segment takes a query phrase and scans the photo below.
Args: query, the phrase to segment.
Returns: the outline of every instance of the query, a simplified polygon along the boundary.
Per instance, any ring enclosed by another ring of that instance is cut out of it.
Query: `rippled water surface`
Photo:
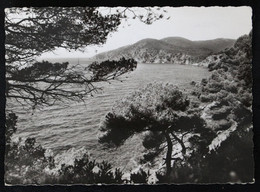
[[[13,107],[14,103],[7,103],[7,109],[12,109],[19,116],[17,134],[14,136],[24,138],[31,137],[35,137],[40,144],[47,148],[52,150],[55,155],[70,158],[83,148],[85,149],[95,158],[103,160],[107,160],[120,167],[130,169],[136,166],[143,150],[142,144],[138,135],[127,140],[125,145],[116,149],[105,149],[102,145],[98,143],[97,137],[99,132],[98,130],[100,122],[111,108],[114,102],[150,82],[157,81],[169,82],[185,89],[190,89],[190,81],[198,81],[209,76],[207,69],[194,66],[166,64],[138,64],[137,69],[133,72],[122,77],[120,81],[115,81],[110,84],[106,83],[102,84],[103,90],[101,93],[94,94],[94,97],[86,99],[85,103],[72,102],[65,104],[46,107],[40,110],[30,111],[17,107]]]

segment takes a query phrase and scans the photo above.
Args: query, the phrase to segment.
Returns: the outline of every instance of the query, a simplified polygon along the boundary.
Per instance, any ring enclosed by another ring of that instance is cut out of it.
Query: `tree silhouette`
[[[208,132],[205,127],[204,120],[199,117],[199,109],[195,109],[188,99],[176,86],[169,84],[156,83],[154,84],[151,83],[122,100],[116,103],[111,112],[108,113],[105,120],[99,130],[104,133],[99,139],[99,142],[106,144],[109,146],[118,146],[123,144],[125,140],[136,133],[147,132],[152,132],[147,136],[156,138],[150,143],[146,141],[143,143],[145,147],[154,147],[166,142],[167,149],[165,161],[166,165],[166,175],[170,177],[172,166],[172,160],[180,159],[174,154],[172,157],[173,148],[173,144],[177,144],[181,146],[181,150],[182,158],[186,158],[188,146],[186,143],[188,138],[192,137],[192,133]]]
[[[92,7],[50,7],[38,8],[32,7],[30,8],[11,8],[5,10],[5,28],[6,36],[5,40],[6,56],[6,97],[10,98],[14,98],[18,101],[23,100],[32,103],[33,107],[43,104],[52,104],[56,101],[64,98],[81,100],[84,96],[88,95],[97,90],[93,83],[101,81],[107,81],[131,70],[134,68],[133,62],[126,61],[125,66],[115,62],[109,70],[101,76],[93,78],[87,70],[83,71],[76,66],[68,66],[68,64],[54,64],[53,67],[50,63],[44,62],[41,65],[35,61],[35,58],[46,52],[54,51],[57,48],[63,48],[67,50],[78,50],[82,51],[87,47],[91,45],[100,45],[105,43],[109,34],[115,32],[123,19],[127,19],[131,16],[138,18],[143,22],[149,24],[163,17],[161,13],[160,9],[142,8],[145,12],[139,13],[133,8],[125,8],[117,9],[107,8],[108,12],[104,14],[99,10],[102,8]],[[69,84],[76,85],[81,88],[70,92],[63,86]],[[52,73],[45,70],[52,67]],[[53,100],[47,99],[52,96]],[[101,67],[106,65],[100,65],[99,71]],[[41,70],[46,71],[43,74]],[[28,67],[31,69],[23,69]]]
[[[53,51],[57,48],[63,48],[67,50],[75,50],[84,51],[86,47],[93,45],[100,45],[105,43],[109,34],[116,31],[122,20],[134,16],[144,23],[149,24],[163,17],[155,12],[160,12],[162,11],[149,8],[142,8],[145,12],[137,13],[134,8],[127,8],[115,9],[110,14],[111,8],[107,8],[108,13],[104,14],[96,7],[46,7],[38,8],[32,7],[30,8],[11,8],[5,9],[5,21],[6,81],[6,98],[13,99],[22,104],[29,104],[34,108],[40,105],[52,105],[57,101],[67,99],[80,101],[93,92],[98,90],[94,83],[108,81],[116,78],[125,73],[133,70],[136,66],[136,62],[131,59],[127,60],[123,58],[118,61],[105,61],[100,63],[94,62],[87,67],[73,66],[67,62],[63,63],[52,63],[45,61],[37,62],[35,58],[44,53]],[[42,161],[37,161],[41,158],[45,161],[44,149],[35,145],[35,138],[28,138],[24,145],[16,144],[11,138],[16,129],[17,116],[13,113],[9,113],[6,118],[6,159],[10,162],[6,164],[6,173],[7,177],[14,175],[14,179],[19,176],[23,179],[12,183],[17,183],[26,182],[27,178],[24,175],[31,177],[27,183],[39,182],[30,180],[41,180],[43,175],[43,165]],[[117,169],[114,174],[108,172],[108,176],[114,179],[114,182],[121,182],[121,172]],[[101,171],[96,174],[100,182],[105,179],[102,167],[107,170],[107,163],[100,163]],[[13,170],[22,165],[21,160],[25,165],[30,164],[32,172],[22,170]]]
[[[6,78],[6,97],[16,99],[19,103],[31,105],[34,109],[38,105],[52,105],[58,101],[67,99],[77,101],[84,101],[84,97],[100,89],[93,84],[101,81],[105,82],[116,78],[127,72],[131,71],[136,68],[137,64],[133,59],[127,59],[122,58],[118,61],[105,61],[100,63],[94,62],[85,68],[79,65],[68,67],[69,63],[68,62],[62,63],[50,63],[46,61],[34,63],[32,66],[21,69],[15,69],[13,68],[9,70],[9,74]]]

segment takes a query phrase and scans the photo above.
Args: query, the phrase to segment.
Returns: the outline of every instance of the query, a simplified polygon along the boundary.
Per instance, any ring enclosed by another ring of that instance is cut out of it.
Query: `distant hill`
[[[203,49],[208,49],[212,51],[214,53],[218,52],[226,48],[232,47],[234,44],[236,40],[232,39],[216,38],[218,39],[209,40],[197,41],[193,41],[180,37],[170,37],[162,39],[161,40],[173,45],[185,48],[192,48]]]
[[[229,48],[233,46],[236,41],[237,40],[231,39],[217,38],[217,39],[201,41],[194,41],[195,44],[199,47],[203,47],[209,49],[211,49],[213,53],[215,53],[225,49],[225,48]]]
[[[160,40],[154,39],[144,39],[139,41],[134,44],[121,47],[117,49],[95,55],[92,59],[99,60],[117,60],[122,57],[129,58],[133,58],[139,62],[144,63],[176,63],[189,64],[193,63],[198,62],[204,59],[210,54],[214,53],[226,48],[233,46],[235,40],[231,39],[219,39],[200,41],[193,41],[180,37],[168,37]]]
[[[164,38],[160,40],[163,41],[173,45],[185,48],[190,47],[194,47],[194,42],[190,40],[186,39],[182,37],[166,37],[168,38]]]

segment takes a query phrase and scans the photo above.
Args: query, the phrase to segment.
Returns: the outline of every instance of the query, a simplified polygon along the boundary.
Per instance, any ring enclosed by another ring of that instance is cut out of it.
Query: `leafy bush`
[[[148,162],[153,162],[153,161],[157,156],[158,158],[158,155],[163,151],[159,148],[154,149],[156,150],[150,150],[142,156],[144,157],[140,159],[140,163],[143,164],[147,163]]]
[[[29,138],[25,140],[24,144],[21,143],[21,141],[16,143],[12,142],[6,154],[5,159],[5,179],[6,183],[13,184],[34,184],[45,183],[47,178],[52,176],[45,172],[46,169],[51,169],[55,166],[54,164],[54,160],[52,156],[46,156],[45,153],[46,150],[40,145],[36,145],[36,142],[34,138]]]
[[[130,178],[131,182],[136,183],[147,183],[148,181],[148,179],[150,175],[149,171],[147,172],[146,172],[142,169],[141,169],[136,173],[131,173]]]
[[[252,105],[252,101],[253,97],[252,99],[252,93],[245,93],[238,98],[245,107],[250,107]]]
[[[216,68],[217,63],[209,63],[208,66],[208,70],[211,71],[215,70]]]
[[[164,173],[156,172],[156,176],[158,180],[157,184],[158,183],[208,183],[245,182],[252,182],[254,172],[253,153],[252,131],[241,131],[237,131],[232,133],[226,140],[222,142],[220,147],[210,153],[209,154],[207,148],[209,139],[207,139],[207,142],[200,140],[196,140],[197,145],[202,147],[203,150],[195,151],[191,154],[190,158],[183,163],[177,163],[175,167],[172,171],[171,177],[167,177]]]
[[[237,78],[240,80],[244,80],[245,82],[245,86],[252,87],[252,64],[250,63],[245,62],[245,63],[240,64],[238,69]]]
[[[6,149],[7,154],[10,149],[11,141],[11,139],[12,135],[16,132],[17,128],[16,126],[18,117],[17,116],[15,113],[9,113],[6,118],[6,128],[5,132],[6,148]]]
[[[45,154],[46,150],[40,145],[36,145],[36,140],[33,138],[28,138],[23,142],[20,140],[16,142],[12,142],[12,136],[16,131],[17,129],[16,125],[18,117],[13,113],[9,113],[6,118],[6,143],[5,166],[5,182],[9,184],[24,184],[28,183],[32,184],[37,183],[45,183],[47,178],[53,177],[45,172],[46,168],[50,169],[54,167],[54,160],[52,156],[46,156]]]
[[[200,101],[203,102],[211,102],[215,100],[216,100],[216,95],[214,94],[206,94],[208,95],[204,94],[201,94],[199,97]]]
[[[204,86],[208,83],[208,80],[204,78],[201,80],[201,85]]]
[[[252,182],[254,172],[253,153],[252,132],[246,132],[241,136],[238,135],[238,132],[233,132],[230,137],[221,144],[220,148],[205,157],[202,162],[203,166],[205,166],[203,170],[201,170],[201,181],[214,183],[217,182]]]
[[[223,83],[221,82],[216,82],[218,81],[214,82],[211,82],[207,84],[207,91],[210,93],[216,93],[222,90],[223,88]]]
[[[201,110],[200,108],[196,108],[196,105],[191,104],[190,100],[179,89],[179,88],[171,84],[155,83],[151,83],[135,92],[127,97],[115,103],[114,107],[112,108],[112,112],[108,113],[104,122],[100,127],[100,131],[104,132],[99,141],[107,143],[111,142],[116,145],[124,143],[127,138],[137,133],[147,133],[148,130],[151,134],[147,134],[143,141],[144,146],[148,149],[155,148],[159,148],[160,144],[166,143],[167,151],[165,156],[167,175],[171,172],[171,166],[173,147],[173,142],[176,142],[182,148],[181,155],[186,156],[187,149],[184,143],[184,134],[195,134],[209,131],[209,129],[205,129],[205,123],[199,114]],[[152,156],[145,156],[147,158],[152,160]]]
[[[145,135],[144,139],[142,143],[143,145],[146,149],[150,149],[154,148],[159,147],[159,146],[162,142],[163,141],[165,140],[164,135],[163,137],[162,133],[158,132],[155,132],[149,131],[149,133]]]
[[[219,92],[215,94],[215,100],[221,101],[225,98],[231,93],[225,90],[222,90],[220,91]]]
[[[234,110],[234,115],[235,115],[234,119],[237,123],[238,121],[238,127],[244,127],[242,128],[248,127],[252,125],[252,111],[248,109],[244,106],[242,105],[238,105]]]
[[[82,184],[105,183],[123,183],[122,177],[123,173],[118,169],[112,170],[112,165],[104,161],[100,163],[96,162],[95,160],[91,161],[86,154],[80,159],[75,159],[74,165],[67,165],[63,164],[59,170],[58,168],[58,175],[53,172],[47,171],[52,169],[57,168],[55,164],[53,156],[46,156],[46,149],[36,143],[36,138],[27,138],[24,142],[20,141],[16,142],[11,141],[11,137],[16,130],[17,116],[13,113],[7,114],[6,123],[6,136],[7,140],[5,160],[5,182],[9,184],[59,184],[57,183],[65,184],[82,183]]]
[[[236,82],[232,83],[226,80],[224,83],[224,89],[228,92],[234,93],[234,94],[238,93],[238,87],[236,83],[234,83]]]
[[[169,183],[170,181],[169,177],[167,177],[165,173],[158,171],[156,172],[157,182],[158,184]]]
[[[221,108],[213,111],[212,118],[214,120],[226,119],[229,114],[230,114],[231,110],[231,108],[226,106],[222,106]]]
[[[252,124],[252,112],[250,108],[252,105],[252,86],[251,61],[252,57],[251,46],[251,32],[249,36],[243,36],[237,40],[233,48],[225,50],[221,52],[217,63],[211,63],[208,67],[212,74],[206,81],[204,78],[194,94],[198,96],[201,102],[210,102],[215,101],[215,105],[212,105],[207,112],[212,115],[212,119],[208,125],[216,135],[222,133],[217,131],[226,130],[236,124],[236,130],[230,133],[225,140],[220,143],[220,147],[215,148],[210,154],[208,146],[214,137],[203,136],[190,138],[189,141],[193,148],[195,149],[183,165],[180,164],[174,172],[175,177],[167,178],[162,174],[157,175],[159,182],[165,181],[170,182],[196,182],[200,183],[233,182],[248,182],[252,181],[253,175],[252,134],[251,128]],[[202,138],[206,139],[203,142]]]
[[[110,163],[103,161],[99,163],[94,160],[90,160],[87,154],[84,154],[82,158],[78,159],[75,159],[74,164],[72,165],[68,165],[62,164],[61,168],[59,171],[59,175],[58,182],[64,184],[93,184],[102,183],[107,184],[118,183],[123,183],[122,177],[123,173],[118,169],[115,169],[114,173],[112,170],[112,166]]]

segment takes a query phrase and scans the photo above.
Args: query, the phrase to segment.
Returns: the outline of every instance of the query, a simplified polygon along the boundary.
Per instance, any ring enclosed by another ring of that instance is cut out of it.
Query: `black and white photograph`
[[[167,184],[243,184],[254,183],[254,171],[252,107],[252,8],[248,6],[177,7],[163,6],[145,7],[13,7],[5,9],[5,33],[6,105],[4,179],[5,185],[74,185],[78,184],[91,185],[105,185],[109,184],[124,185],[146,184],[150,185]]]

